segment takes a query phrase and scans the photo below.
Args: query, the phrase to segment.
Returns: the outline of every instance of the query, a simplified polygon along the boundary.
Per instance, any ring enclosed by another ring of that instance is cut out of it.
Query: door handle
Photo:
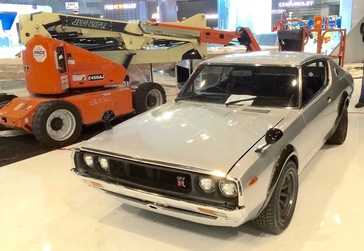
[[[327,101],[328,104],[331,103],[332,100],[330,96],[329,98],[328,96]]]

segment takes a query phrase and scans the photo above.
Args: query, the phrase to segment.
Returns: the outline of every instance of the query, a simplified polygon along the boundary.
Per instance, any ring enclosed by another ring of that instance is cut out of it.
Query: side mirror
[[[283,134],[283,132],[279,129],[275,128],[270,128],[267,132],[266,131],[265,140],[268,145],[276,142],[282,138]]]
[[[265,139],[266,143],[260,146],[255,149],[255,152],[259,152],[259,153],[263,152],[265,148],[269,145],[273,144],[281,139],[283,135],[283,133],[280,129],[276,128],[269,128],[265,135]]]

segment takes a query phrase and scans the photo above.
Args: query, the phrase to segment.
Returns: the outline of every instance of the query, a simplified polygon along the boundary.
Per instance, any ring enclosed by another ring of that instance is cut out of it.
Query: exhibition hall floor
[[[288,229],[278,236],[263,233],[248,224],[235,228],[214,227],[201,225],[156,214],[124,205],[117,200],[95,190],[78,180],[70,171],[72,164],[70,157],[72,147],[57,150],[6,166],[0,168],[0,250],[90,250],[193,250],[197,251],[204,250],[212,251],[227,250],[316,250],[340,251],[345,250],[364,250],[364,243],[362,239],[364,220],[364,154],[364,108],[358,109],[353,108],[358,99],[361,79],[355,79],[356,87],[349,110],[349,130],[346,142],[339,146],[324,146],[305,169],[300,177],[299,197],[294,217]]]

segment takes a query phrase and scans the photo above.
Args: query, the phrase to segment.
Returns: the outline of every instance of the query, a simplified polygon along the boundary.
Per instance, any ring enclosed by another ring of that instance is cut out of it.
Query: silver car
[[[291,52],[277,52],[265,51],[229,55],[213,58],[202,62],[188,80],[174,101],[132,118],[80,144],[73,152],[74,164],[72,171],[89,185],[121,199],[124,203],[158,213],[208,225],[227,226],[235,227],[249,221],[265,232],[279,234],[287,228],[294,213],[299,185],[298,176],[324,143],[342,144],[346,138],[348,123],[348,107],[353,88],[353,78],[331,59],[323,55]]]

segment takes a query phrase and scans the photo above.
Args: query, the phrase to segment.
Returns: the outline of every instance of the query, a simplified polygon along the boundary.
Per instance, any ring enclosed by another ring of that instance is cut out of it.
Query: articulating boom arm
[[[248,51],[260,50],[259,46],[254,37],[248,28],[241,28],[236,31],[225,31],[217,30],[206,27],[206,20],[204,14],[198,14],[188,19],[181,22],[165,22],[157,23],[143,20],[138,23],[124,22],[112,20],[85,17],[74,15],[65,15],[61,14],[40,12],[41,13],[26,14],[19,16],[21,42],[25,44],[37,34],[50,38],[54,38],[68,42],[88,50],[92,50],[105,57],[122,64],[130,53],[134,55],[131,64],[177,62],[183,59],[194,58],[202,59],[207,58],[207,43],[224,44],[228,44],[232,39],[236,38],[241,44],[246,46]],[[161,49],[161,45],[169,45]],[[116,53],[115,54],[115,50],[120,50]]]

